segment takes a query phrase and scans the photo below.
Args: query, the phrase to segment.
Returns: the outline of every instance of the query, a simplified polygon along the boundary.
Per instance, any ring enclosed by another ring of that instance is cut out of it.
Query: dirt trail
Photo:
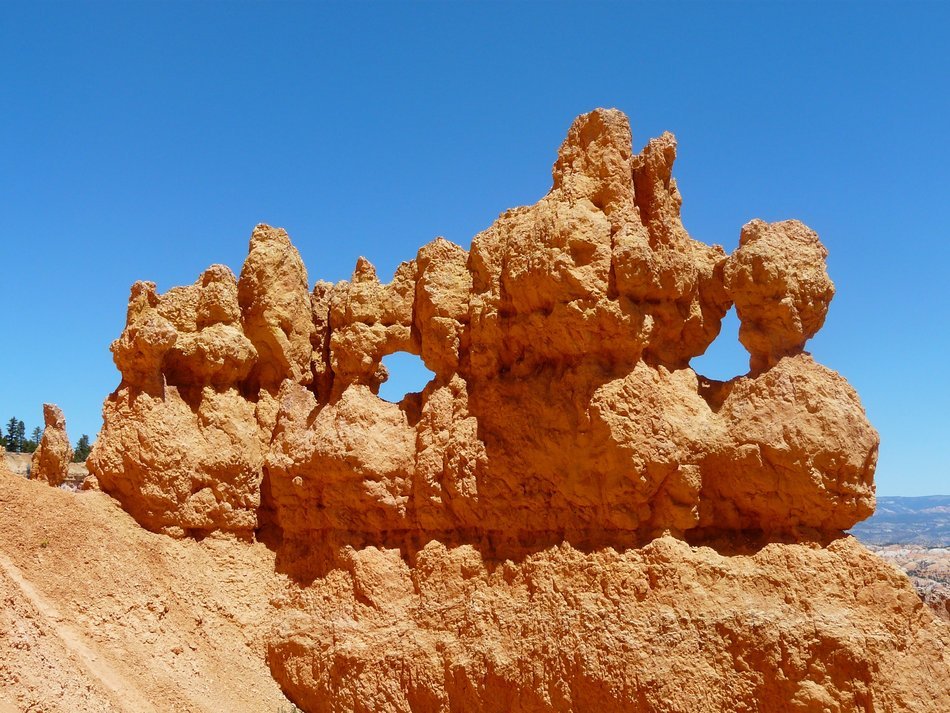
[[[23,576],[17,567],[0,553],[0,568],[33,606],[35,610],[60,640],[72,656],[80,662],[84,674],[94,679],[109,691],[119,708],[150,713],[156,710],[142,696],[135,686],[123,678],[110,664],[94,653],[86,643],[83,636],[72,627],[58,610],[41,595],[35,589]]]
[[[266,713],[292,709],[270,676],[264,660],[262,640],[271,600],[279,603],[281,583],[274,571],[273,555],[265,547],[225,540],[177,541],[144,531],[108,497],[98,492],[69,493],[0,470],[0,713],[221,713]]]

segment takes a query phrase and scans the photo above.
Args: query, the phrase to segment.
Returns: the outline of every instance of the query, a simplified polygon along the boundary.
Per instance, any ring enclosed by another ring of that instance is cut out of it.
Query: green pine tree
[[[84,434],[78,440],[74,449],[74,462],[84,462],[91,451],[91,448],[88,435]]]
[[[36,451],[40,444],[42,436],[42,429],[39,427],[35,427],[31,433],[31,437],[23,442],[23,452],[29,453],[33,453]]]
[[[18,421],[14,416],[7,422],[6,429],[6,449],[10,452],[19,452],[18,446],[17,433]]]

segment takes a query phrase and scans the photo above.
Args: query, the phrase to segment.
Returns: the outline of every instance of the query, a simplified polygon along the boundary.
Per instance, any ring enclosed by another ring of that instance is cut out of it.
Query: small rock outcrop
[[[797,710],[934,710],[946,655],[910,590],[841,532],[872,513],[878,438],[850,384],[803,350],[822,325],[834,292],[817,235],[798,221],[748,223],[733,254],[691,239],[680,219],[681,197],[672,173],[677,141],[666,133],[634,155],[628,118],[616,110],[597,110],[575,120],[554,164],[552,191],[533,206],[508,210],[465,249],[437,237],[384,283],[362,257],[349,281],[310,285],[300,257],[284,230],[257,226],[239,280],[225,266],[211,266],[195,284],[159,294],[152,282],[133,285],[126,328],[111,349],[123,380],[104,405],[104,427],[87,463],[91,474],[145,527],[179,537],[223,532],[270,541],[295,586],[276,610],[270,661],[275,677],[298,704],[312,711]],[[721,319],[735,304],[751,371],[726,383],[706,379],[689,366],[719,334]],[[423,391],[390,404],[376,395],[387,374],[380,360],[398,350],[418,355],[435,375]],[[908,677],[898,685],[882,671],[899,669]]]
[[[31,459],[30,472],[31,479],[43,481],[55,487],[62,485],[67,480],[69,473],[69,466],[73,458],[73,451],[66,430],[66,424],[64,415],[61,409],[53,404],[43,404],[44,420],[44,429],[40,443]]]

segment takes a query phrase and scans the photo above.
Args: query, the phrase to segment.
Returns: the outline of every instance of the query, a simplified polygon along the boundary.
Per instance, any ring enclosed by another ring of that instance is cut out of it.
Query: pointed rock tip
[[[677,141],[675,135],[669,131],[664,131],[659,137],[651,138],[644,147],[641,153],[637,158],[639,164],[654,167],[661,165],[669,172],[676,158],[677,152]]]
[[[575,119],[559,152],[553,171],[554,190],[563,190],[572,195],[590,198],[598,206],[607,209],[618,201],[632,200],[631,172],[632,150],[632,136],[628,119],[624,113],[615,109],[597,109]]]
[[[278,227],[274,227],[264,223],[260,223],[253,230],[250,241],[250,248],[259,243],[276,241],[290,244],[290,239],[288,234],[285,229]]]
[[[558,167],[567,168],[565,159],[572,159],[579,153],[588,153],[596,149],[596,153],[601,153],[606,149],[616,151],[628,159],[632,153],[632,135],[628,117],[618,109],[597,108],[590,112],[580,115],[573,121],[559,152],[559,157],[555,169],[556,174]]]
[[[205,269],[201,276],[200,280],[202,285],[206,285],[212,282],[220,282],[224,281],[231,282],[236,282],[236,278],[231,268],[225,265],[216,263]]]
[[[569,131],[568,137],[569,141],[576,134],[577,138],[584,139],[592,139],[602,136],[608,136],[622,142],[625,136],[630,136],[630,124],[629,119],[623,111],[615,108],[596,108],[591,111],[576,117]]]
[[[361,255],[357,260],[351,280],[352,283],[357,283],[371,281],[378,281],[377,274],[375,268],[369,260]]]
[[[133,296],[145,293],[155,294],[157,290],[156,282],[139,280],[132,284],[130,290]]]
[[[424,245],[417,251],[416,262],[420,270],[423,269],[434,260],[445,260],[454,255],[467,254],[465,249],[441,236],[437,236],[435,239]]]
[[[57,428],[61,429],[65,427],[65,418],[63,412],[57,405],[49,403],[44,403],[43,405],[44,421],[45,427]]]

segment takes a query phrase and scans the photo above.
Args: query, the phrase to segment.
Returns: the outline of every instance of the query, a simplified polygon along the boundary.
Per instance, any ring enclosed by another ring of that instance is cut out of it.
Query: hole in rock
[[[386,381],[382,383],[379,389],[379,395],[383,400],[393,403],[399,403],[407,394],[421,392],[435,374],[427,368],[420,357],[406,352],[397,352],[383,357],[382,363],[388,371],[389,375]]]
[[[749,354],[739,341],[739,319],[733,306],[722,320],[720,333],[708,348],[704,354],[691,360],[690,367],[699,374],[713,380],[726,381],[749,372]]]

